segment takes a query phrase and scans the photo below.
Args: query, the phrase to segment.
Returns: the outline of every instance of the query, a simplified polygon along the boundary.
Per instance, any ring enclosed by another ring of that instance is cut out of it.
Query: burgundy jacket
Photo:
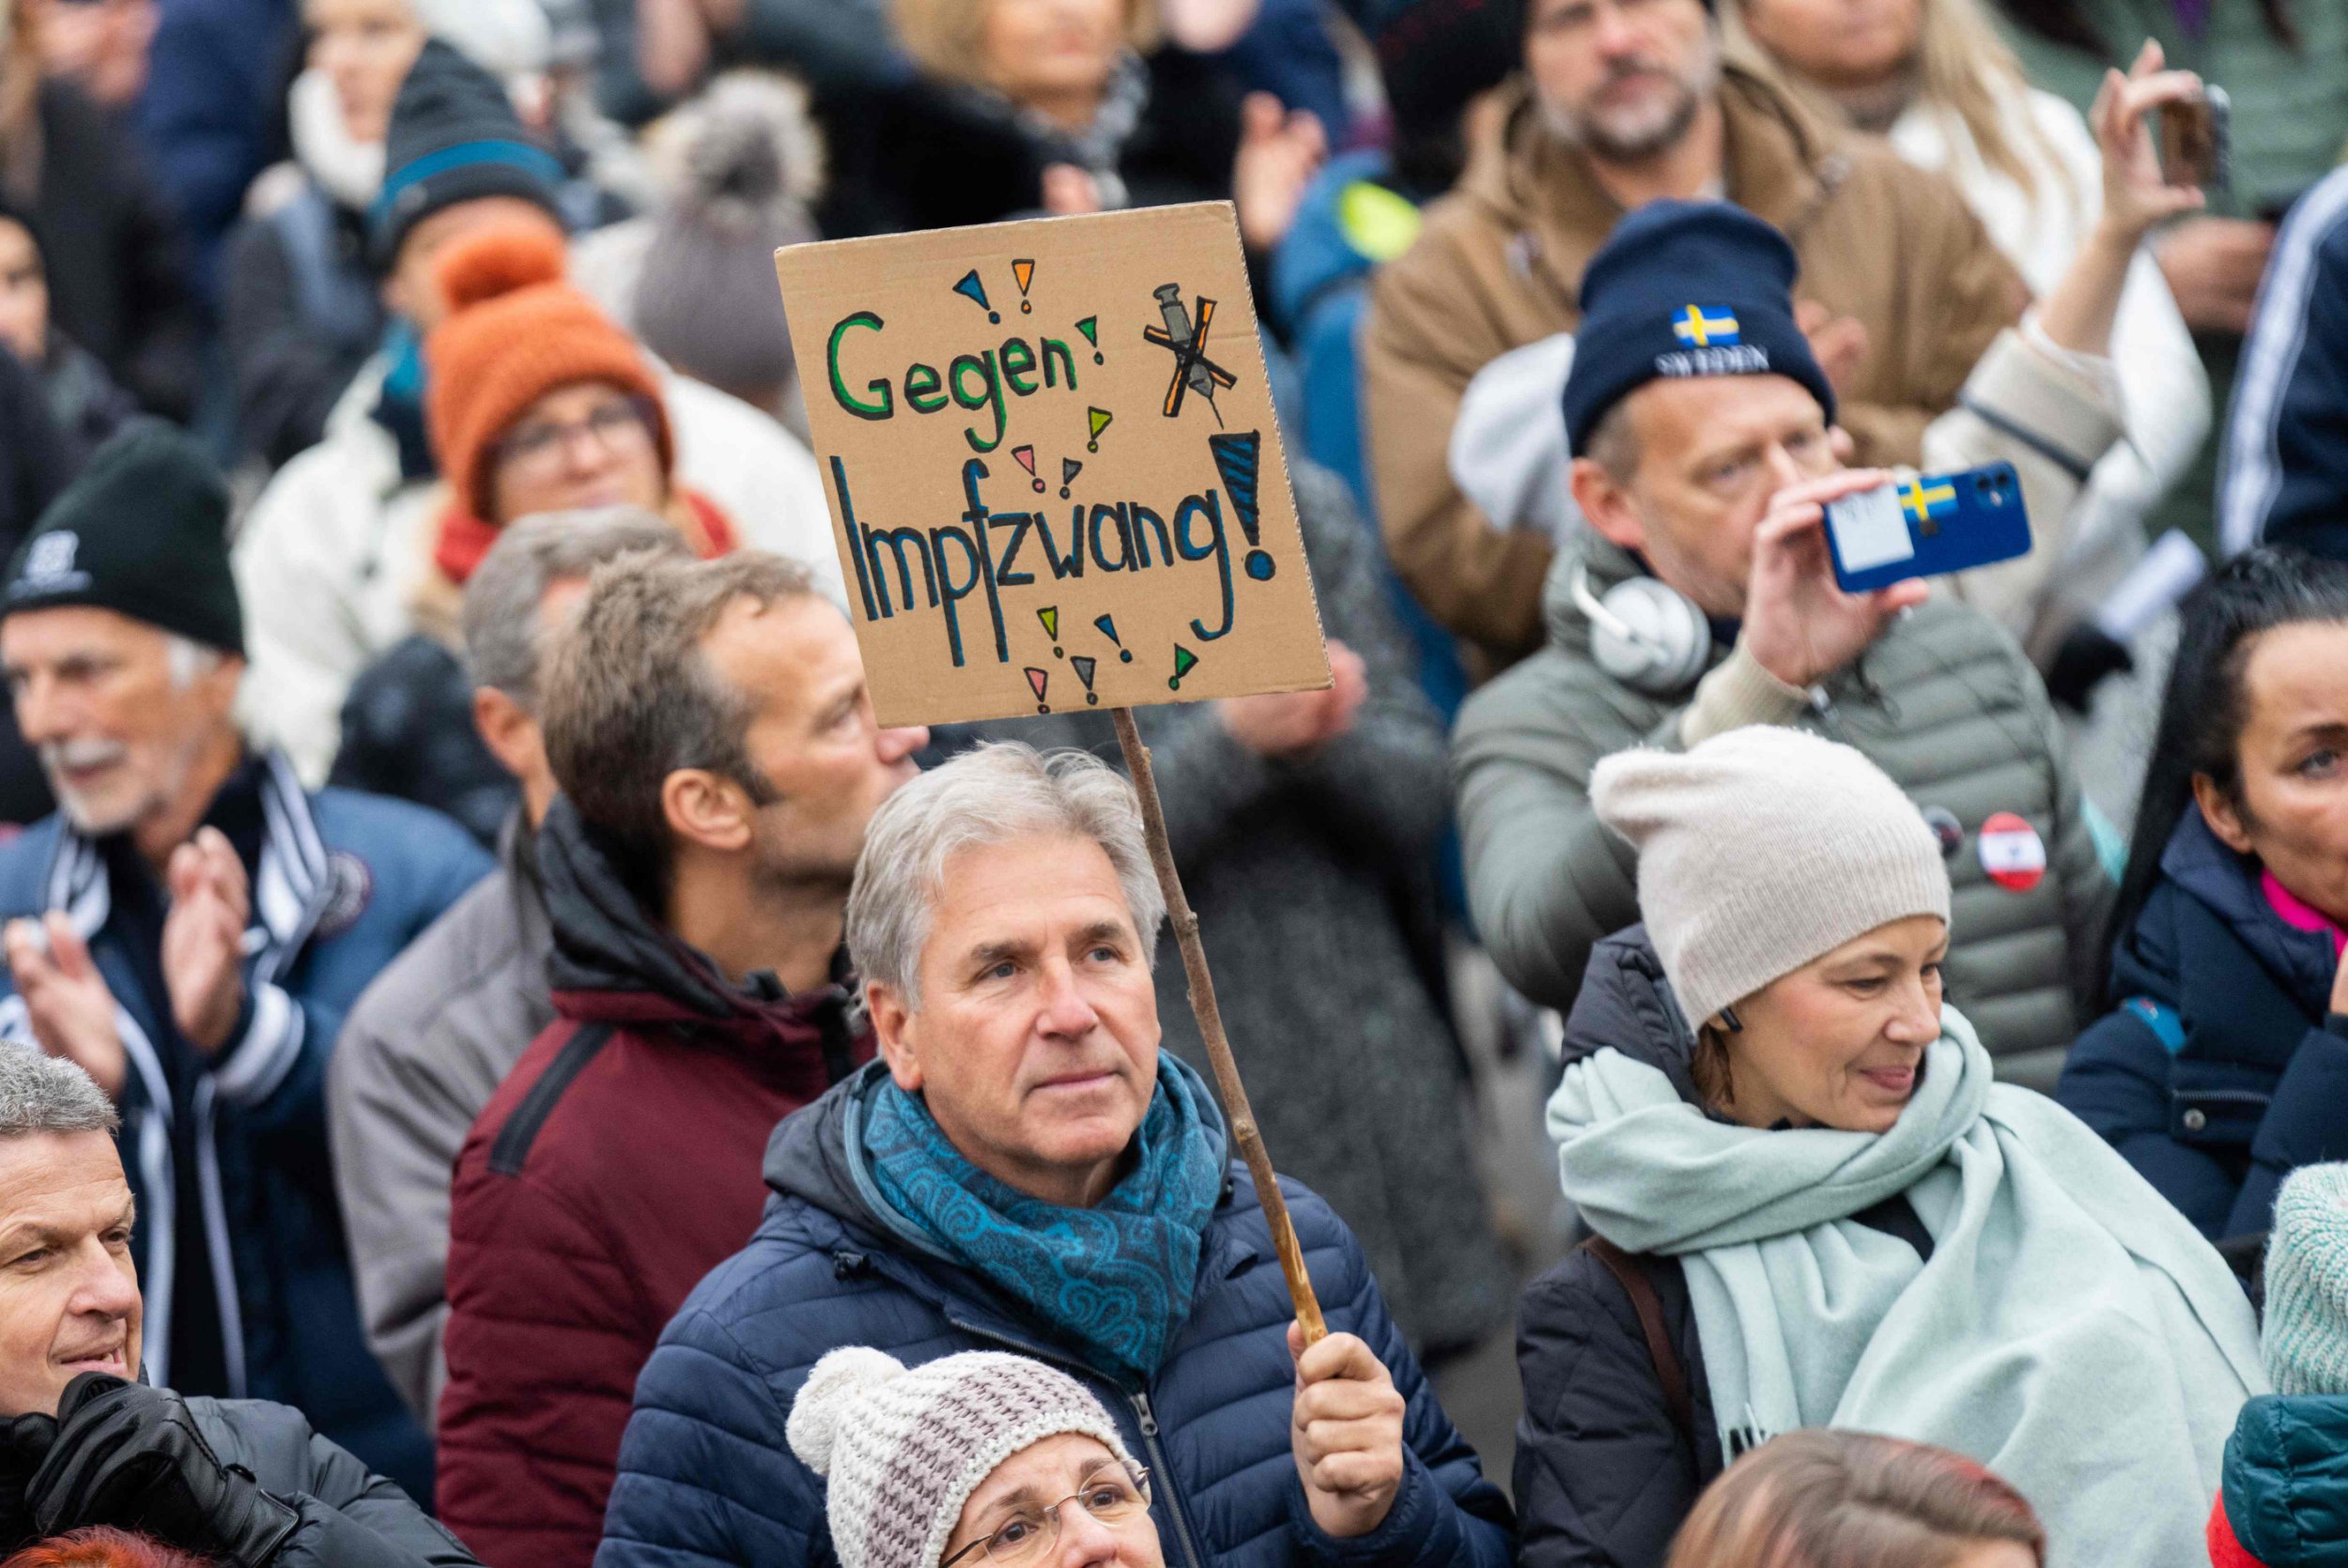
[[[852,1021],[843,973],[820,991],[787,996],[776,986],[732,987],[709,961],[646,917],[566,801],[557,801],[537,841],[555,945],[548,966],[557,1019],[530,1047],[474,1124],[456,1164],[448,1271],[447,1381],[440,1411],[438,1498],[440,1516],[485,1561],[502,1568],[588,1568],[595,1551],[636,1379],[668,1322],[703,1275],[748,1242],[767,1196],[760,1166],[772,1128],[872,1054],[871,1036]]]

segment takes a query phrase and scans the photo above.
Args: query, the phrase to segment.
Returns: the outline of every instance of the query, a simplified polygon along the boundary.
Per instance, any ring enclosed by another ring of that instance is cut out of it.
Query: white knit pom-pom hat
[[[991,1351],[954,1354],[911,1368],[878,1349],[852,1345],[829,1352],[818,1361],[794,1402],[785,1435],[796,1454],[827,1481],[826,1507],[835,1550],[842,1568],[936,1568],[969,1497],[1002,1461],[1046,1437],[1071,1433],[1093,1437],[1130,1468],[1134,1463],[1111,1417],[1093,1395],[1069,1375],[1028,1358]]]

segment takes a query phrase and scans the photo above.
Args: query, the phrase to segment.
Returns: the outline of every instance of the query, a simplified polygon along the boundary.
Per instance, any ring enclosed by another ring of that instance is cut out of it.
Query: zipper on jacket
[[[1159,1428],[1147,1392],[1136,1391],[1129,1395],[1143,1437],[1151,1475],[1166,1477],[1168,1509],[1185,1557],[1193,1568],[1204,1568],[1204,1561],[1192,1536],[1178,1493],[1173,1485],[1171,1470],[1159,1439]]]
[[[1146,1391],[1122,1391],[1135,1410],[1148,1457],[1147,1464],[1155,1483],[1163,1484],[1168,1516],[1174,1521],[1177,1536],[1189,1568],[1209,1568],[1195,1543],[1170,1468],[1159,1439],[1159,1426]],[[967,1321],[949,1311],[945,1314],[950,1323],[965,1333],[1009,1346],[1021,1353],[1101,1381],[1116,1383],[1087,1365],[1060,1353]]]
[[[1822,729],[1833,732],[1827,738],[1838,738],[1845,744],[1853,744],[1834,700],[1823,684],[1812,685],[1808,695],[1808,704],[1817,718]]]

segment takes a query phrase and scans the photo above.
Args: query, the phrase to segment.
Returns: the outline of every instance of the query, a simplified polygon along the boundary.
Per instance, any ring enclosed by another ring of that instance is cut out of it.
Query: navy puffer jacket
[[[1191,1313],[1147,1387],[1131,1387],[1079,1362],[985,1284],[914,1241],[872,1196],[852,1128],[883,1069],[875,1063],[776,1129],[764,1168],[773,1194],[749,1247],[705,1278],[670,1326],[638,1383],[596,1568],[672,1568],[717,1562],[782,1568],[832,1563],[822,1482],[791,1453],[784,1432],[793,1398],[819,1356],[841,1345],[873,1345],[914,1364],[966,1349],[1012,1350],[1050,1360],[1081,1378],[1115,1415],[1130,1448],[1153,1471],[1155,1521],[1171,1568],[1272,1568],[1296,1562],[1341,1568],[1505,1568],[1511,1560],[1511,1511],[1447,1419],[1384,1307],[1357,1243],[1326,1204],[1299,1185],[1283,1187],[1330,1330],[1359,1334],[1383,1360],[1405,1399],[1406,1479],[1385,1523],[1368,1537],[1339,1542],[1312,1526],[1290,1452],[1294,1372],[1284,1338],[1292,1312],[1260,1207],[1238,1164],[1206,1234]]]
[[[2080,1036],[2066,1061],[2055,1098],[2099,1133],[2210,1238],[2220,1240],[2264,1232],[2280,1180],[2300,1164],[2348,1159],[2348,1019],[2327,1013],[2337,962],[2328,934],[2289,926],[2270,906],[2259,884],[2257,868],[2218,842],[2196,809],[2188,807],[2162,854],[2162,875],[2131,930],[2116,945],[2111,992],[2121,1006]]]

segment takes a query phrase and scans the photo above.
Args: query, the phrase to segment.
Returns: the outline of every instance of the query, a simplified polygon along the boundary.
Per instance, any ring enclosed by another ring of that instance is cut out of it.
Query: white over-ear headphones
[[[1592,592],[1586,568],[1577,568],[1570,584],[1575,602],[1593,623],[1593,654],[1603,672],[1650,696],[1673,697],[1692,685],[1708,664],[1712,642],[1710,625],[1702,609],[1689,598],[1656,578],[1636,575],[1610,588],[1602,602]]]

